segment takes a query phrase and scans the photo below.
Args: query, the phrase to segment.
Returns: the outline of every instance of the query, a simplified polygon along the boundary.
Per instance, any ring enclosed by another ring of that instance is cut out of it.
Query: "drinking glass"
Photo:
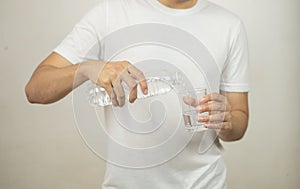
[[[198,88],[200,89],[196,89],[189,91],[185,92],[181,94],[182,100],[182,111],[185,128],[187,131],[196,132],[207,130],[208,129],[204,127],[204,123],[202,122],[198,122],[199,115],[200,116],[208,115],[207,111],[203,113],[197,113],[196,108],[199,104],[199,102],[203,96],[207,94],[207,90],[204,88]]]

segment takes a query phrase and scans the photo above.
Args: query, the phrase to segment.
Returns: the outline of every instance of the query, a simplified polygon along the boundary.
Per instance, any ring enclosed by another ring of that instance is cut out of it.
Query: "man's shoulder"
[[[217,20],[219,20],[223,22],[225,24],[226,22],[231,24],[235,24],[239,22],[241,22],[241,18],[236,14],[229,10],[223,7],[212,2],[208,1],[208,6],[207,10],[208,14],[209,14]]]

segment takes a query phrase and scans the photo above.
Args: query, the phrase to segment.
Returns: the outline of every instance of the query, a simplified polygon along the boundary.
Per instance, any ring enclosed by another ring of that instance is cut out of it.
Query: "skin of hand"
[[[122,84],[123,80],[128,87],[130,91],[129,102],[132,103],[137,99],[137,87],[138,83],[135,81],[138,81],[142,91],[145,95],[148,93],[147,88],[147,84],[146,79],[142,71],[138,69],[129,62],[128,61],[108,62],[104,63],[100,61],[89,61],[82,64],[81,67],[85,76],[90,80],[99,86],[103,87],[109,95],[113,105],[122,107],[125,103],[125,93]]]
[[[112,62],[94,61],[88,61],[78,64],[72,65],[67,59],[56,53],[52,53],[36,68],[25,88],[25,92],[28,100],[31,103],[48,104],[56,102],[64,97],[87,80],[91,80],[93,82],[106,89],[112,100],[113,105],[118,106],[123,106],[125,97],[121,82],[124,81],[128,86],[130,90],[130,102],[134,102],[137,97],[137,84],[137,79],[144,94],[147,94],[147,84],[143,73],[127,61]]]
[[[233,141],[241,139],[246,131],[248,123],[249,116],[248,109],[248,93],[228,92],[221,91],[221,94],[216,93],[204,95],[200,100],[192,99],[184,99],[184,102],[189,105],[196,107],[196,112],[201,113],[208,112],[208,115],[203,115],[198,117],[198,121],[204,123],[204,127],[211,129],[215,129],[217,132],[219,137],[224,141]]]

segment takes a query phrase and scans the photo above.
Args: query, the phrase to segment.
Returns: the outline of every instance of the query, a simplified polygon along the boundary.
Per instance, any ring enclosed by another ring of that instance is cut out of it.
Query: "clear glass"
[[[196,110],[196,108],[199,104],[199,102],[203,96],[207,94],[207,90],[203,88],[204,89],[196,89],[191,91],[187,91],[187,92],[181,94],[182,100],[182,111],[185,128],[188,131],[197,132],[205,130],[208,130],[204,127],[204,123],[202,122],[198,122],[198,120],[199,116],[208,115],[205,111],[205,113],[198,113]]]

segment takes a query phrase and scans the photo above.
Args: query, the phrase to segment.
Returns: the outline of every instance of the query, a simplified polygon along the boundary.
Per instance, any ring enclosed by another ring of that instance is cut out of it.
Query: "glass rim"
[[[206,95],[207,93],[207,88],[194,88],[196,89],[191,89],[186,91],[182,91],[178,94],[191,94],[199,92],[203,92],[204,91]]]

